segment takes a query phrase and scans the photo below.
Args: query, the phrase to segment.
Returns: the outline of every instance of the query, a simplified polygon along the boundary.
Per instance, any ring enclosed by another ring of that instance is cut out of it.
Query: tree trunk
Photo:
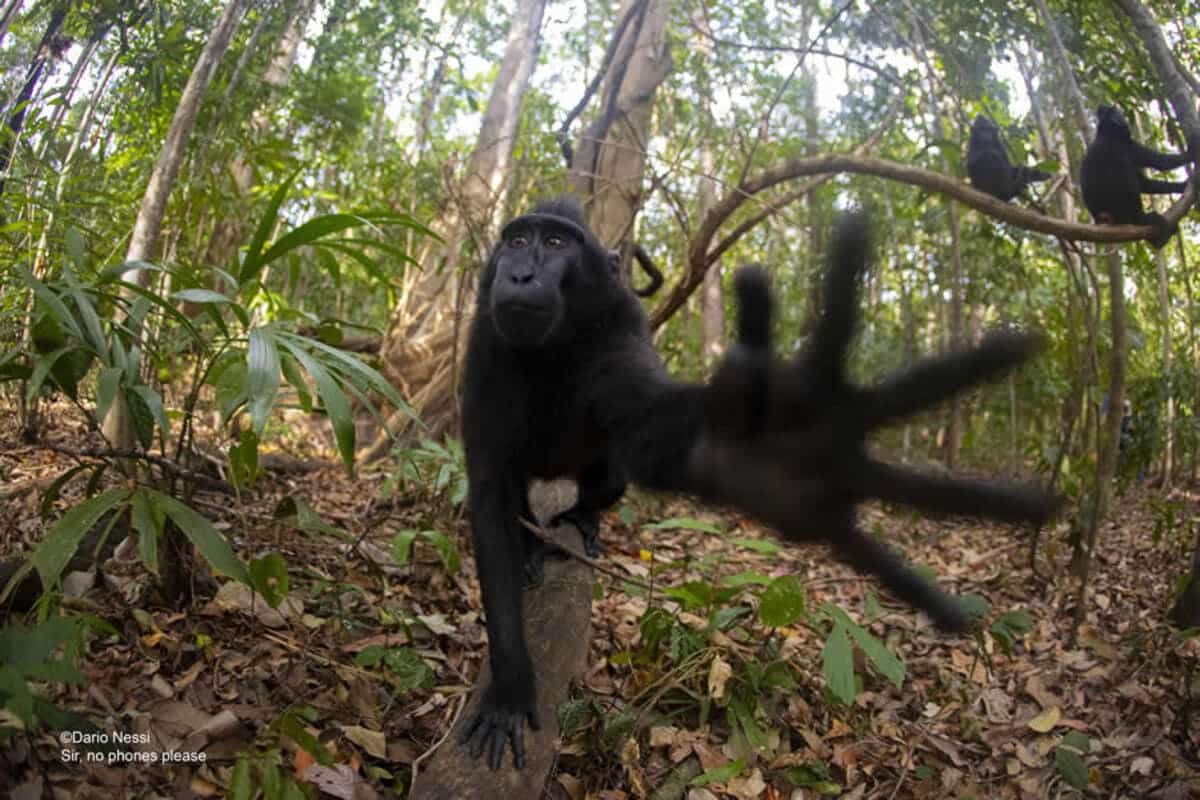
[[[3,8],[0,12],[0,43],[4,39],[12,23],[23,4],[23,0],[10,0]]]
[[[106,31],[100,31],[88,40],[73,67],[60,96],[60,102],[52,113],[50,120],[38,146],[35,161],[40,162],[49,149],[55,138],[59,128],[69,109],[76,90],[88,66]]]
[[[142,260],[149,261],[158,257],[162,223],[168,199],[172,190],[203,99],[217,68],[229,45],[239,20],[243,0],[229,0],[217,22],[188,79],[163,145],[149,179],[135,223],[126,257],[127,261]],[[146,273],[141,270],[130,274],[130,280],[144,282]]]
[[[702,357],[706,365],[713,366],[721,356],[725,348],[723,283],[720,263],[713,265],[704,276],[701,293]],[[712,141],[706,136],[701,144],[700,163],[701,175],[698,188],[697,216],[701,218],[712,208],[716,199],[716,159]],[[698,7],[692,14],[692,23],[698,32],[695,45],[697,52],[702,53],[706,60],[710,57],[712,46],[712,36],[708,26],[707,15]],[[698,91],[698,100],[701,118],[704,124],[710,126],[714,125],[711,109],[711,92],[705,72],[702,68],[699,73],[701,80]]]
[[[1159,304],[1161,309],[1163,330],[1162,349],[1162,376],[1166,383],[1165,435],[1162,465],[1161,487],[1165,490],[1170,488],[1174,463],[1175,405],[1174,394],[1174,383],[1172,375],[1172,318],[1166,259],[1164,250],[1158,250],[1155,254],[1158,283]]]
[[[267,91],[263,103],[253,113],[249,126],[255,134],[261,134],[272,124],[267,110],[271,100],[287,85],[303,36],[303,30],[313,4],[313,0],[294,0],[287,6],[287,17],[282,31],[260,80]],[[251,221],[244,216],[236,215],[221,218],[215,223],[204,252],[204,263],[228,268],[246,234]],[[234,157],[229,167],[237,191],[241,197],[246,198],[253,188],[254,178],[251,165],[239,154]],[[251,34],[247,49],[253,45],[265,16]],[[220,291],[222,287],[215,275],[212,289]],[[229,100],[228,94],[222,103]]]
[[[25,120],[37,86],[40,81],[46,65],[53,55],[57,38],[68,8],[67,4],[59,4],[51,13],[46,28],[27,70],[24,82],[13,104],[7,122],[9,130],[0,142],[0,198],[4,193],[5,187],[10,174],[14,152],[23,130]]]
[[[126,257],[126,261],[150,261],[157,257],[160,243],[161,228],[167,201],[175,182],[187,142],[193,129],[201,102],[219,63],[230,43],[240,15],[242,0],[229,0],[217,22],[189,77],[162,148],[149,179],[135,223]],[[103,434],[114,449],[134,449],[135,441],[128,410],[122,393],[118,392],[103,425]],[[145,284],[149,275],[147,271],[139,269],[127,274],[130,281]]]
[[[619,18],[631,12],[636,16],[623,29],[602,88],[602,103],[596,117],[579,138],[568,178],[569,189],[586,202],[590,226],[601,241],[609,246],[617,246],[632,233],[635,218],[642,205],[646,150],[655,93],[670,71],[672,64],[665,33],[670,9],[670,0],[625,0]],[[624,268],[628,272],[630,265],[627,258]]]
[[[1121,254],[1116,248],[1111,248],[1106,259],[1109,279],[1111,346],[1107,412],[1104,417],[1102,432],[1098,442],[1099,452],[1089,513],[1085,529],[1083,556],[1079,572],[1079,584],[1076,595],[1070,646],[1074,648],[1076,635],[1086,616],[1088,584],[1100,527],[1107,513],[1117,463],[1125,389],[1126,353],[1126,316],[1123,273]]]
[[[459,346],[466,310],[473,306],[473,281],[459,280],[458,269],[463,250],[471,241],[480,255],[488,250],[520,120],[521,105],[536,61],[546,0],[519,0],[512,16],[505,52],[486,108],[475,148],[468,161],[463,177],[449,190],[450,197],[437,226],[445,245],[428,249],[421,259],[422,268],[406,271],[404,289],[391,317],[381,352],[385,374],[419,413],[431,437],[451,427],[457,419],[457,372],[463,349]],[[361,457],[368,462],[383,456],[391,445],[391,434],[401,431],[409,421],[404,412],[396,410]]]
[[[1035,0],[1044,27],[1050,33],[1051,49],[1068,97],[1076,126],[1081,136],[1081,141],[1085,146],[1091,138],[1091,118],[1086,101],[1080,89],[1072,68],[1070,58],[1059,34],[1057,22],[1052,15],[1045,0]]]
[[[93,91],[87,101],[84,110],[66,153],[59,167],[55,186],[54,201],[49,207],[46,220],[35,252],[34,273],[41,276],[46,265],[49,234],[55,220],[55,209],[60,208],[69,176],[76,157],[86,138],[99,101],[104,96],[117,62],[123,51],[115,48],[101,71],[101,75]]]
[[[948,351],[958,350],[964,346],[964,291],[959,212],[956,203],[946,201],[949,223],[950,245],[950,274],[948,278],[950,294]],[[944,449],[945,468],[952,471],[956,469],[964,424],[963,401],[961,395],[956,394],[949,398]],[[933,138],[938,141],[944,138],[942,114],[933,80],[932,68],[927,66],[929,77],[929,100]],[[943,174],[951,173],[949,162],[943,153],[941,160]],[[913,25],[924,48],[920,25]],[[943,279],[947,277],[942,270]]]
[[[1190,142],[1200,150],[1200,114],[1197,110],[1194,97],[1185,77],[1179,70],[1171,50],[1151,12],[1138,0],[1115,0],[1117,4],[1132,22],[1134,28],[1146,49],[1159,77],[1169,101]],[[1190,181],[1188,190],[1194,192]]]

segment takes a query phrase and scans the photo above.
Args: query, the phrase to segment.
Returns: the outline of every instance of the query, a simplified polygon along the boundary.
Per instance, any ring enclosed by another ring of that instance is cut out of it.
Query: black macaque
[[[770,348],[771,298],[764,272],[750,267],[735,276],[739,313],[739,338],[708,385],[682,383],[669,376],[653,347],[646,317],[571,200],[556,200],[508,223],[484,270],[467,353],[463,409],[471,526],[487,624],[493,678],[468,724],[462,742],[497,769],[510,743],[517,768],[524,764],[524,724],[538,728],[534,671],[523,635],[521,585],[541,572],[544,546],[517,521],[530,517],[526,490],[530,478],[576,477],[581,485],[578,504],[563,515],[579,523],[590,553],[597,550],[597,514],[620,497],[627,479],[650,489],[686,493],[743,510],[793,541],[826,541],[837,557],[877,577],[900,599],[928,613],[944,630],[964,630],[969,621],[957,600],[914,572],[898,553],[855,526],[855,507],[868,497],[903,503],[925,511],[982,516],[1017,522],[1043,522],[1057,507],[1056,499],[1036,489],[922,473],[873,460],[864,446],[868,432],[914,414],[1024,362],[1038,348],[1036,336],[997,332],[972,349],[919,363],[872,388],[849,384],[843,362],[854,328],[857,285],[867,257],[867,227],[861,216],[846,219],[836,233],[822,316],[809,347],[793,361],[775,359]]]
[[[1051,174],[1031,167],[1013,165],[1001,138],[1000,128],[994,121],[982,115],[976,115],[969,136],[967,158],[967,172],[973,187],[1007,202],[1022,194],[1030,183],[1051,179]]]
[[[1195,155],[1193,146],[1181,154],[1162,153],[1144,146],[1133,139],[1129,124],[1118,109],[1112,106],[1102,105],[1097,110],[1097,131],[1082,160],[1080,180],[1083,198],[1096,223],[1152,225],[1157,231],[1149,242],[1157,249],[1162,248],[1174,234],[1177,226],[1158,213],[1145,211],[1140,194],[1170,194],[1185,191],[1187,181],[1165,181],[1148,178],[1143,171],[1144,166],[1162,170],[1171,170],[1187,164]]]

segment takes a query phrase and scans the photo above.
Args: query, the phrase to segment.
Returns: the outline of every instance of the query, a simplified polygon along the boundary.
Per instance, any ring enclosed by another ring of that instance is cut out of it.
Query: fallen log
[[[557,708],[567,699],[571,683],[584,672],[588,654],[593,576],[591,568],[575,559],[549,556],[545,566],[545,579],[542,586],[524,593],[524,624],[530,652],[536,670],[541,731],[525,730],[526,767],[522,770],[513,769],[511,751],[506,752],[502,767],[493,773],[482,758],[473,760],[459,741],[492,674],[486,658],[464,713],[460,714],[451,732],[427,761],[420,765],[410,796],[411,800],[475,800],[479,798],[539,798],[557,757],[559,728]],[[536,486],[531,493],[531,507],[543,525],[555,512],[571,506],[574,487],[569,481]],[[580,534],[574,526],[568,525],[546,529],[551,538],[579,551]]]

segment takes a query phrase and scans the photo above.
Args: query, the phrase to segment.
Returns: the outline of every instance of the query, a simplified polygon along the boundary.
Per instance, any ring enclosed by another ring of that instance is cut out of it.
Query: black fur
[[[973,187],[1007,202],[1022,194],[1030,183],[1048,180],[1052,174],[1030,167],[1013,165],[1001,139],[999,126],[992,120],[982,115],[977,115],[972,124],[968,144],[967,171]]]
[[[576,204],[557,200],[511,222],[485,269],[468,347],[463,405],[471,525],[486,614],[493,679],[467,726],[464,741],[476,757],[485,751],[494,769],[511,743],[517,768],[524,764],[524,723],[538,727],[534,670],[523,634],[521,588],[541,571],[542,544],[517,522],[529,513],[526,495],[529,478],[570,476],[581,480],[580,503],[566,514],[593,538],[598,512],[620,498],[626,478],[650,489],[686,493],[746,511],[793,541],[824,540],[838,557],[873,575],[902,599],[926,611],[945,629],[962,630],[968,622],[957,601],[917,574],[885,544],[855,527],[855,506],[875,496],[929,511],[978,515],[1016,521],[1043,521],[1056,507],[1055,499],[1031,489],[917,473],[870,459],[864,440],[870,430],[926,409],[1024,361],[1036,347],[1032,337],[1009,334],[989,337],[976,349],[924,362],[873,388],[856,387],[846,381],[844,364],[855,321],[856,286],[868,253],[865,223],[855,218],[838,230],[824,308],[810,347],[795,361],[775,360],[770,349],[771,300],[764,272],[742,269],[734,279],[739,305],[738,339],[709,385],[687,384],[671,378],[652,346],[646,318],[635,295],[619,280],[606,250],[594,241]]]
[[[1157,249],[1163,247],[1175,232],[1176,227],[1161,215],[1144,209],[1141,194],[1169,194],[1183,192],[1187,181],[1165,181],[1148,178],[1142,168],[1149,167],[1160,170],[1171,170],[1187,164],[1193,156],[1190,152],[1178,154],[1164,153],[1148,148],[1133,140],[1129,124],[1117,108],[1105,105],[1097,108],[1097,134],[1088,147],[1081,164],[1081,188],[1085,203],[1097,223],[1151,225],[1157,229],[1150,242]]]

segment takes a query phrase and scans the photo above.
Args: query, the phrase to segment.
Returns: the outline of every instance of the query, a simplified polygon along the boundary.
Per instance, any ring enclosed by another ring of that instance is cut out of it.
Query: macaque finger
[[[907,505],[925,512],[984,517],[1006,522],[1044,524],[1061,505],[1061,498],[1034,487],[998,481],[969,479],[922,472],[868,459],[852,477],[852,488],[863,496]]]
[[[895,373],[876,386],[859,389],[862,406],[861,415],[867,430],[879,428],[925,410],[954,395],[1002,374],[1026,361],[1042,348],[1042,338],[1034,333],[997,332],[985,337],[977,347],[944,356],[925,358],[909,368]]]

